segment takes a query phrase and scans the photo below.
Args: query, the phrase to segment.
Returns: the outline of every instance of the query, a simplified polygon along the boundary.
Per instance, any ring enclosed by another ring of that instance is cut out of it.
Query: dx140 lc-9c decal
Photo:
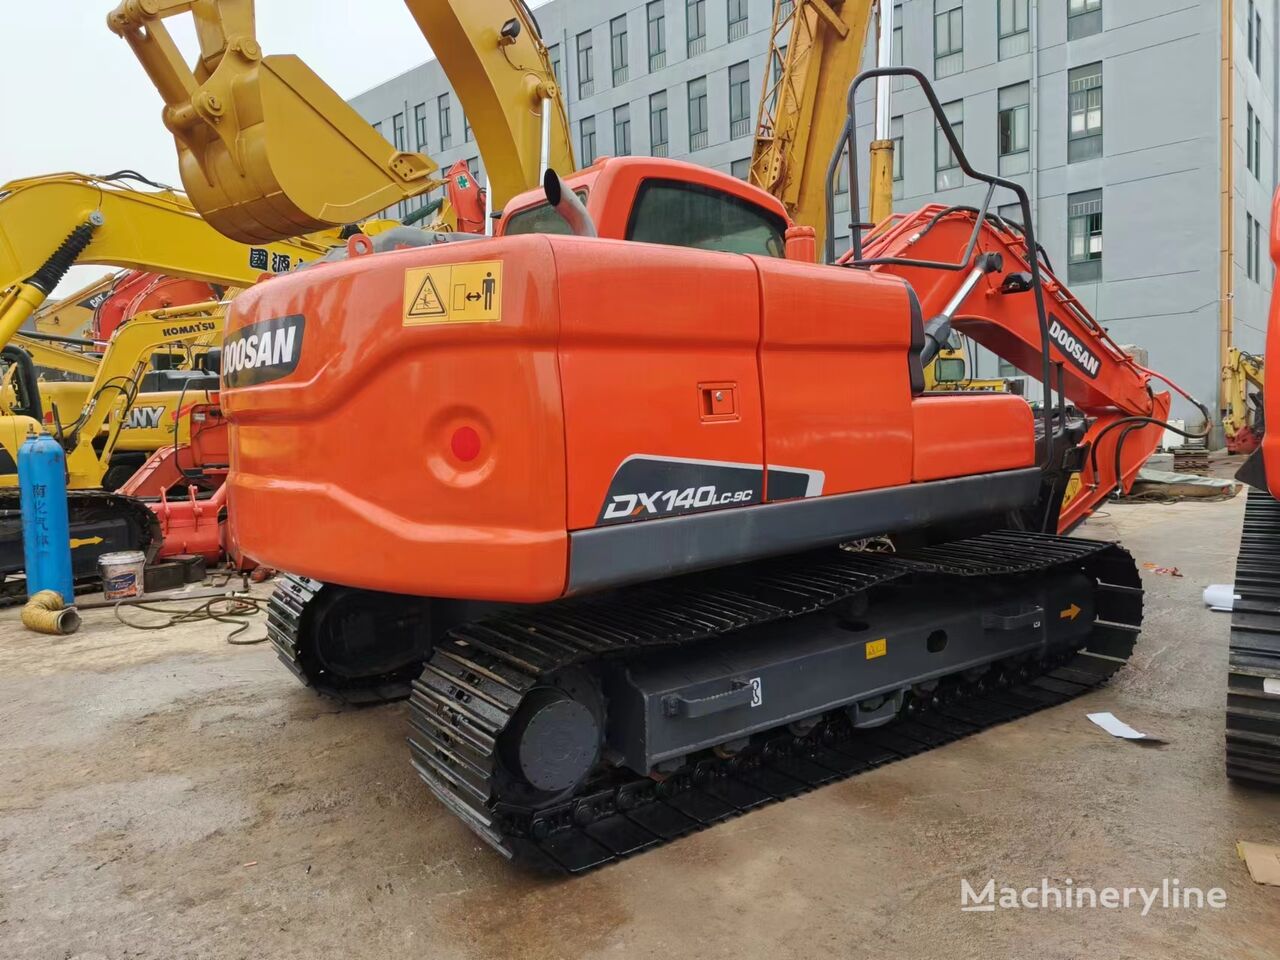
[[[625,459],[615,472],[598,516],[597,526],[680,515],[705,510],[763,503],[766,472],[764,465],[642,455],[634,455]],[[792,499],[821,495],[824,477],[823,472],[796,468],[770,466],[766,473],[770,501]]]

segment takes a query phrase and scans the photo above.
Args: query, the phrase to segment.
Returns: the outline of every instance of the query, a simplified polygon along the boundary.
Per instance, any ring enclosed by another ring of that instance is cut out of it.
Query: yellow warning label
[[[430,267],[412,268],[405,271],[403,322],[406,326],[439,323],[493,322],[501,320],[502,261],[482,261]]]
[[[887,654],[887,639],[884,638],[872,641],[868,641],[865,645],[865,655],[867,660],[878,658]]]

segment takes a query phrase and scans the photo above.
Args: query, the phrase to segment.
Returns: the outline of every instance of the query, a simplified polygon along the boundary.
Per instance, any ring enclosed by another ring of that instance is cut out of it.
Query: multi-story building
[[[894,6],[894,57],[929,74],[973,165],[1018,180],[1030,194],[1037,232],[1057,272],[1119,342],[1145,347],[1152,363],[1215,408],[1224,334],[1244,349],[1260,351],[1274,272],[1267,253],[1270,200],[1276,183],[1280,20],[1273,0],[1002,0],[902,0]],[[684,158],[746,177],[774,7],[769,0],[554,0],[534,10],[566,98],[579,163],[607,154],[647,154]],[[461,157],[480,177],[484,167],[461,107],[437,62],[430,61],[356,97],[351,104],[398,147],[426,152],[445,168]],[[896,142],[894,199],[904,209],[930,202],[979,203],[983,192],[962,175],[918,90],[894,80],[891,127]],[[977,350],[977,376],[1017,374]],[[847,221],[848,196],[837,196],[838,222]],[[1179,401],[1174,414],[1196,421],[1195,409]],[[860,146],[870,144],[869,124],[860,131]],[[1012,196],[997,201],[1010,217]]]

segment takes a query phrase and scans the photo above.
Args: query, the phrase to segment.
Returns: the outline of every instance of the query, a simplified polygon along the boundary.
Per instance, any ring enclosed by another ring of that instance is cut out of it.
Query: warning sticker
[[[887,655],[887,638],[880,639],[866,642],[865,647],[865,655],[867,660],[878,658]]]
[[[501,320],[502,261],[483,261],[430,267],[412,268],[405,271],[403,322],[406,326],[439,323],[493,322]]]

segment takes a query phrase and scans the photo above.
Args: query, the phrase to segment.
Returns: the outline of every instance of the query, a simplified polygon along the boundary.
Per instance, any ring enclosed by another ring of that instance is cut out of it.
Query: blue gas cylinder
[[[74,595],[66,482],[65,451],[54,438],[46,434],[36,435],[33,430],[20,448],[17,460],[23,533],[26,584],[28,597],[44,589],[57,591],[67,603],[73,602]]]

